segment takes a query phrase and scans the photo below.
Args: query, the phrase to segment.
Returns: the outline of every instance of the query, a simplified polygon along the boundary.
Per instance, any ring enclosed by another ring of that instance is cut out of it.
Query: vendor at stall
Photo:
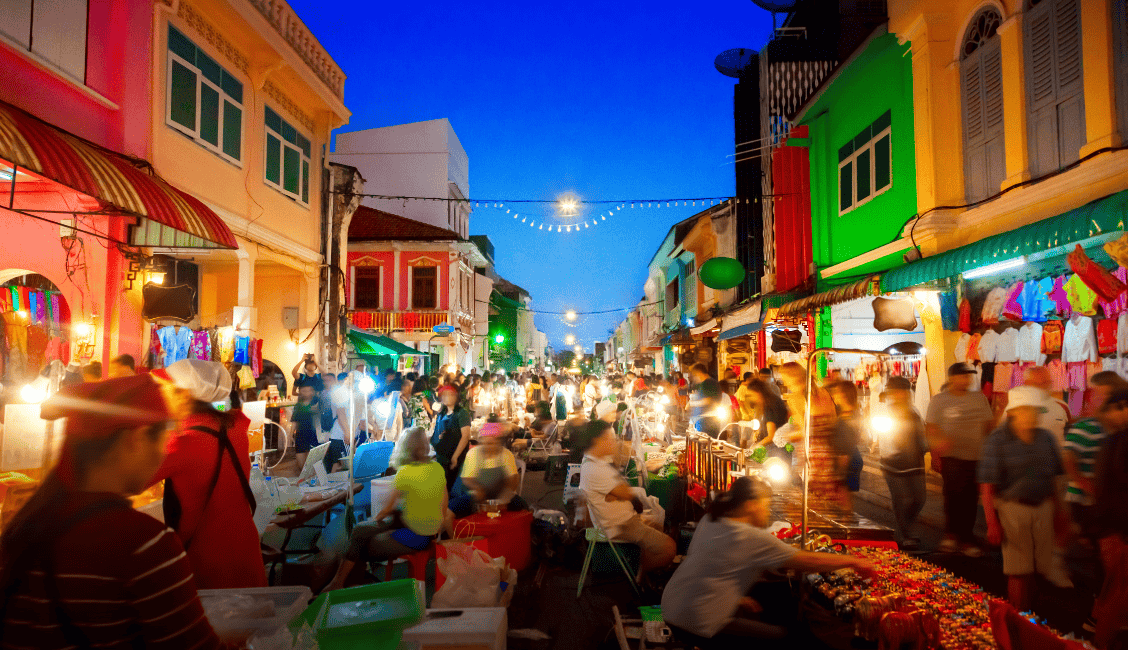
[[[439,398],[442,405],[436,415],[436,422],[431,441],[437,460],[446,472],[446,480],[448,491],[459,475],[470,443],[472,429],[471,413],[460,404],[460,396],[457,389],[449,385],[445,385],[439,389]]]
[[[222,646],[203,611],[189,560],[178,537],[152,517],[134,510],[126,497],[141,493],[164,459],[169,421],[177,419],[178,399],[150,374],[66,387],[42,404],[43,419],[67,418],[60,460],[41,487],[5,527],[0,543],[0,641],[8,648],[143,647],[152,649],[195,648],[209,650]]]
[[[1035,574],[1040,573],[1056,586],[1067,588],[1073,586],[1065,572],[1061,556],[1055,552],[1056,540],[1065,540],[1069,533],[1069,519],[1061,498],[1064,472],[1056,441],[1050,432],[1037,426],[1045,401],[1043,393],[1035,387],[1022,386],[1009,390],[1005,421],[984,442],[977,470],[989,542],[1002,545],[1003,571],[1008,577],[1008,600],[1020,611],[1029,610],[1034,601]]]
[[[430,458],[430,450],[425,430],[419,426],[404,431],[396,445],[390,464],[396,469],[393,492],[385,506],[371,521],[355,527],[350,537],[348,549],[334,577],[324,591],[343,588],[347,579],[358,563],[385,561],[427,549],[448,520],[448,496],[444,468]]]
[[[872,565],[866,560],[852,556],[808,552],[789,545],[763,530],[770,522],[771,487],[765,482],[755,477],[741,477],[735,481],[731,489],[715,498],[707,516],[698,524],[686,556],[663,591],[661,604],[663,617],[679,641],[707,650],[713,648],[750,647],[749,639],[782,639],[787,635],[784,628],[754,618],[761,606],[746,596],[752,586],[761,580],[766,571],[793,569],[806,572],[827,572],[850,567],[864,576],[872,573]]]
[[[503,446],[507,428],[497,422],[489,422],[483,425],[479,433],[479,443],[467,453],[461,475],[466,494],[451,499],[450,508],[459,518],[474,513],[475,506],[495,499],[511,511],[528,510],[528,505],[521,496],[517,494],[520,478],[514,454]]]
[[[188,359],[173,363],[165,369],[167,377],[191,399],[191,411],[168,440],[168,452],[163,464],[150,481],[150,485],[164,480],[164,522],[178,534],[195,572],[197,587],[203,589],[267,587],[258,530],[253,519],[256,504],[248,482],[250,471],[248,428],[251,423],[234,402],[226,413],[216,410],[212,403],[227,401],[233,392],[230,373],[218,362]]]

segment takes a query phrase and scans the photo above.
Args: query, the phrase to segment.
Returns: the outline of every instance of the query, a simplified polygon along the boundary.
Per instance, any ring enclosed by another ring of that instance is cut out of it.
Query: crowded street
[[[656,650],[1128,650],[1128,0],[717,0],[696,5],[577,2],[566,5],[346,0],[7,0],[0,3],[0,618],[0,650]]]

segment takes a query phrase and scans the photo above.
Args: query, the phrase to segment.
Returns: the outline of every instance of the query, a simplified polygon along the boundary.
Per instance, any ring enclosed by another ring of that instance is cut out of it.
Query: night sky
[[[523,2],[336,2],[332,0],[289,0],[291,4],[346,74],[345,104],[353,112],[348,131],[448,117],[470,158],[470,197],[552,199],[567,191],[587,200],[727,196],[734,193],[732,96],[734,80],[717,73],[712,62],[719,52],[736,47],[760,48],[770,35],[771,15],[748,0],[665,3],[578,0],[566,6]],[[597,227],[570,233],[550,233],[519,226],[504,210],[477,208],[470,219],[471,234],[487,234],[495,245],[497,273],[531,292],[533,310],[583,312],[632,307],[642,298],[648,263],[670,226],[702,209],[664,207],[624,209]],[[569,332],[590,352],[627,315],[626,311],[581,317],[573,329],[558,316],[538,314],[535,322],[558,351]],[[544,207],[527,210],[540,218]]]

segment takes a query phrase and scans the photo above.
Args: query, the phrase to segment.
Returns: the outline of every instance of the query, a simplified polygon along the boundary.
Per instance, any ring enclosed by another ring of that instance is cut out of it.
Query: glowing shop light
[[[23,401],[29,404],[37,404],[42,402],[47,398],[48,382],[46,377],[39,377],[33,382],[22,387],[20,391],[20,396]]]
[[[766,460],[763,465],[763,471],[769,481],[777,485],[784,484],[789,480],[790,474],[790,469],[785,461],[779,458],[773,457]]]
[[[759,431],[761,427],[761,423],[759,419],[753,419],[751,422],[752,429],[755,431]]]
[[[385,398],[377,402],[374,407],[377,415],[382,419],[386,419],[391,411],[390,398]]]
[[[963,273],[963,277],[968,280],[987,276],[1008,270],[1020,267],[1026,265],[1026,256],[1021,256],[1016,258],[980,267]]]
[[[370,377],[364,374],[357,382],[357,388],[363,395],[369,395],[376,391],[375,381]]]
[[[871,426],[876,433],[883,434],[887,434],[893,430],[893,419],[887,415],[876,415],[871,418]]]
[[[74,325],[74,334],[80,338],[84,338],[90,336],[92,332],[92,328],[89,324],[84,322],[81,322]]]
[[[504,335],[500,334],[498,334],[495,338],[495,343],[499,344],[504,343],[505,339]]]

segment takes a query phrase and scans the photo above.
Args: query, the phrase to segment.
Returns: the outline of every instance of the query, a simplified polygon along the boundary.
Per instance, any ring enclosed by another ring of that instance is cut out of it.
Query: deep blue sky
[[[733,47],[762,47],[771,29],[771,15],[748,0],[665,3],[624,0],[581,0],[553,5],[525,2],[428,2],[289,0],[291,4],[346,74],[345,101],[353,115],[347,131],[448,117],[469,156],[471,197],[551,199],[567,190],[591,200],[648,197],[726,196],[734,192],[733,167],[726,156],[733,151],[732,88],[736,80],[720,75],[712,66],[716,54]],[[471,218],[471,234],[487,234],[495,245],[498,274],[530,291],[534,309],[591,311],[634,306],[642,296],[647,264],[671,225],[699,211],[700,207],[623,210],[597,227],[570,233],[549,233],[516,226],[504,210],[477,208]],[[625,317],[626,311],[583,318],[573,330],[555,316],[539,314],[535,322],[559,351],[565,335],[573,332],[588,351]]]

